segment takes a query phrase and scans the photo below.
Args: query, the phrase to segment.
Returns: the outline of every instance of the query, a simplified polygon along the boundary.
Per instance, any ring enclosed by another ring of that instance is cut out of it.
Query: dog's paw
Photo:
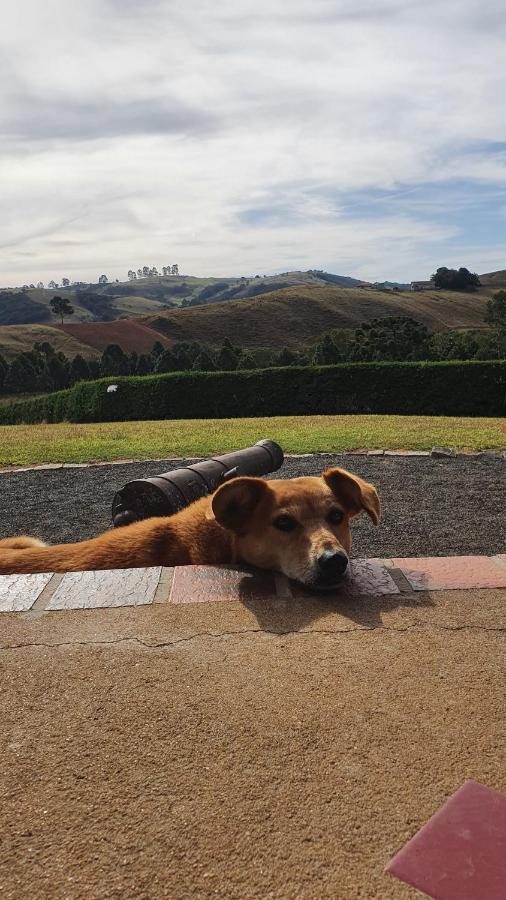
[[[36,538],[22,535],[0,540],[0,548],[11,549],[26,549],[36,547],[44,547],[49,546]]]

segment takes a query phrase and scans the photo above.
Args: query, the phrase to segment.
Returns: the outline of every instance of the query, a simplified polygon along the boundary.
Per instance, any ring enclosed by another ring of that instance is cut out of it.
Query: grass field
[[[0,466],[56,462],[77,463],[132,459],[214,455],[248,446],[263,438],[271,438],[280,443],[286,453],[335,452],[363,449],[401,449],[428,450],[436,444],[463,450],[506,449],[505,421],[493,418],[470,418],[358,415],[354,416],[321,416],[195,421],[191,420],[85,424],[24,425],[0,426]]]

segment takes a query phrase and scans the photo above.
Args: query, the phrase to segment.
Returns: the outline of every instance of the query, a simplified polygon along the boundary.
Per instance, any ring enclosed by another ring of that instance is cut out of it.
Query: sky
[[[62,279],[92,281],[102,274],[124,280],[129,268],[178,263],[180,272],[203,276],[250,275],[314,268],[371,280],[426,279],[439,265],[464,266],[481,273],[506,268],[506,11],[501,0],[221,0],[17,0],[3,8],[0,47],[0,286]]]

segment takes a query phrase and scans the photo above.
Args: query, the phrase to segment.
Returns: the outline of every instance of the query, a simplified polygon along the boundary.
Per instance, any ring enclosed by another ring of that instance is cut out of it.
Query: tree
[[[99,378],[101,373],[100,370],[100,362],[95,359],[88,361],[89,375],[90,379],[93,380]]]
[[[51,280],[48,284],[48,288],[51,289],[55,289],[58,287],[57,283],[53,280]]]
[[[137,276],[138,278],[142,278],[143,276],[143,271],[140,267],[137,271]]]
[[[164,350],[164,348],[160,341],[156,341],[153,345],[151,352],[152,356],[156,358],[158,358]]]
[[[98,283],[102,285],[108,284],[108,277],[104,274],[100,276],[99,275]]]
[[[184,344],[175,344],[172,349],[172,352],[176,362],[176,371],[184,371],[192,369],[192,359],[188,351],[189,345],[182,343]]]
[[[276,365],[281,367],[286,366],[291,366],[296,365],[298,361],[297,354],[292,351],[285,346],[280,352],[277,357],[276,361]]]
[[[355,332],[355,342],[353,350],[353,358],[365,361],[388,360],[416,360],[427,359],[429,354],[429,333],[427,327],[410,317],[402,316],[389,316],[375,319],[368,323],[363,323]]]
[[[129,374],[133,375],[137,374],[136,373],[137,364],[139,356],[136,351],[132,351],[128,356],[129,364]]]
[[[485,315],[485,321],[491,324],[495,324],[501,327],[506,327],[506,291],[500,290],[493,295],[492,298],[488,300]]]
[[[192,365],[192,366],[198,356],[203,352],[207,351],[207,348],[202,345],[199,341],[193,341],[189,343],[183,343],[180,345],[175,345],[176,352],[181,348],[188,356]]]
[[[140,354],[137,360],[135,374],[139,376],[144,376],[151,373],[153,369],[153,364],[151,356],[146,354]]]
[[[197,371],[208,372],[216,371],[216,366],[213,360],[208,351],[204,348],[196,357],[193,363],[193,370]]]
[[[40,289],[44,289],[44,283],[40,281],[37,284],[37,288]]]
[[[439,267],[431,277],[436,288],[459,291],[475,291],[480,285],[479,276],[475,273],[471,273],[467,268],[462,267],[457,270],[444,267]]]
[[[0,392],[3,388],[4,382],[6,374],[8,369],[8,365],[6,361],[2,355],[0,355]]]
[[[74,384],[81,381],[88,380],[90,377],[90,370],[87,361],[78,353],[72,360],[71,365],[70,363],[69,378],[70,384]]]
[[[179,273],[178,264],[173,264],[171,268],[171,274],[176,276],[180,274]]]
[[[329,365],[334,364],[339,361],[339,353],[334,343],[330,334],[324,334],[315,345],[312,358],[312,365]]]
[[[50,306],[54,314],[61,316],[61,323],[63,326],[63,317],[73,315],[74,309],[70,302],[67,298],[63,298],[59,296],[54,296],[50,302]]]
[[[150,272],[150,268],[147,266],[143,266],[142,271],[143,278],[144,277],[148,277]]]
[[[67,287],[70,285],[70,281],[68,277],[64,277],[63,279],[62,277],[62,287]]]
[[[232,371],[237,369],[238,363],[238,355],[231,343],[229,339],[225,339],[221,348],[217,356],[216,363],[219,371]]]
[[[178,371],[178,366],[177,361],[171,350],[166,349],[156,358],[155,369],[156,373],[164,373]]]
[[[37,374],[34,366],[25,358],[24,354],[20,354],[13,359],[5,375],[4,382],[4,391],[7,393],[25,393],[34,391],[37,387]]]
[[[242,352],[238,364],[237,368],[243,370],[250,370],[257,369],[258,366],[252,354],[248,352]]]
[[[128,277],[129,281],[137,280],[137,275],[135,271],[133,270],[129,270],[128,273]]]
[[[69,377],[68,368],[64,361],[61,359],[60,354],[53,354],[46,357],[45,370],[46,379],[49,384],[49,389],[56,390],[61,390],[69,386]]]
[[[116,344],[109,344],[104,350],[102,354],[100,368],[103,376],[129,375],[129,359],[120,346]]]

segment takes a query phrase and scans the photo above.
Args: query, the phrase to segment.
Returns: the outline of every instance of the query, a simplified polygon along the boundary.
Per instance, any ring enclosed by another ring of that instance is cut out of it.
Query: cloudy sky
[[[4,286],[53,278],[94,279],[101,273],[124,279],[128,268],[177,262],[184,274],[237,275],[314,268],[366,278],[405,280],[428,277],[437,265],[464,265],[479,272],[506,268],[506,10],[501,0],[185,0],[18,0],[3,7],[0,41],[0,284]]]

